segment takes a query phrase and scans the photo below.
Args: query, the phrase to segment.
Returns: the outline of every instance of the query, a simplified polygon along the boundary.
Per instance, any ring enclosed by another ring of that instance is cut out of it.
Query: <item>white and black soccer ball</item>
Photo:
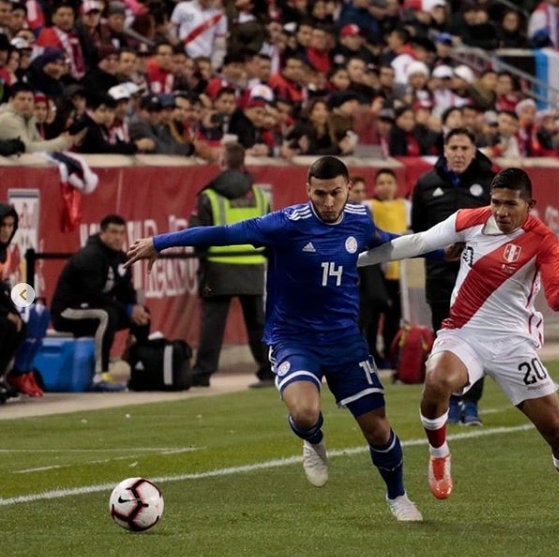
[[[164,501],[160,489],[152,482],[146,479],[137,477],[123,480],[112,491],[109,502],[110,515],[119,526],[132,531],[144,531],[154,526],[161,518],[164,508]]]

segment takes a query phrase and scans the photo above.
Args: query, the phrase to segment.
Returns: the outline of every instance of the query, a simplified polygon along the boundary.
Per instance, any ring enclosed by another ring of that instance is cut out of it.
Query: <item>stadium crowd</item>
[[[195,156],[211,162],[217,161],[224,141],[236,137],[250,156],[351,155],[358,144],[380,144],[386,156],[441,155],[442,133],[451,127],[466,125],[476,133],[477,145],[490,156],[544,156],[556,154],[559,142],[556,110],[538,110],[533,100],[522,95],[522,84],[511,74],[488,67],[478,75],[469,66],[454,62],[451,51],[462,44],[489,50],[504,47],[526,48],[559,45],[556,21],[559,1],[502,3],[490,0],[155,0],[92,0],[51,3],[46,0],[0,1],[0,136],[3,154],[40,150],[72,150],[83,153],[156,153]]]

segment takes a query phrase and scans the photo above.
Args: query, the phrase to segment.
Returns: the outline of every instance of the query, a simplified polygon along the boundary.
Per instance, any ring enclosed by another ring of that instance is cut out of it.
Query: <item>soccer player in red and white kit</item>
[[[543,344],[543,317],[532,305],[542,284],[547,303],[554,310],[559,312],[559,238],[529,211],[535,205],[530,177],[520,168],[508,168],[498,173],[492,181],[490,207],[459,210],[444,221],[423,232],[399,238],[360,255],[359,265],[375,264],[386,260],[412,257],[455,242],[466,243],[461,256],[460,269],[452,296],[450,314],[439,331],[428,363],[423,397],[421,403],[421,419],[430,446],[429,484],[432,494],[439,499],[449,498],[453,487],[450,463],[450,453],[446,438],[446,425],[451,394],[462,394],[485,373],[493,378],[505,395],[534,425],[551,448],[554,467],[559,471],[559,399],[556,386],[536,352]]]

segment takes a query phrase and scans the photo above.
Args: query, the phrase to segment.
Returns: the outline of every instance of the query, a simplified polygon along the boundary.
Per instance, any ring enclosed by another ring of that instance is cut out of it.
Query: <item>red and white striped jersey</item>
[[[360,256],[360,265],[378,262],[389,259],[401,259],[418,255],[458,242],[466,242],[462,253],[460,268],[452,296],[450,315],[443,323],[443,328],[462,328],[493,336],[529,337],[540,347],[543,341],[543,317],[534,307],[534,300],[542,285],[547,303],[554,311],[559,311],[559,239],[548,227],[535,217],[530,215],[522,227],[509,234],[504,234],[499,230],[489,207],[462,209],[427,231],[407,236],[403,236]]]

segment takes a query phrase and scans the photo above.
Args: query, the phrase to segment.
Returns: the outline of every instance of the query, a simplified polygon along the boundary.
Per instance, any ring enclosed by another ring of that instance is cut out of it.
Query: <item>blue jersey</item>
[[[218,245],[252,244],[257,247],[266,246],[268,259],[265,343],[272,345],[288,339],[315,346],[337,344],[359,332],[357,323],[359,303],[357,260],[359,253],[396,236],[376,228],[369,211],[365,206],[348,203],[339,222],[327,225],[317,216],[310,202],[289,207],[258,218],[246,220],[229,226],[200,227],[154,237],[154,245],[157,250],[179,245],[201,246]]]

